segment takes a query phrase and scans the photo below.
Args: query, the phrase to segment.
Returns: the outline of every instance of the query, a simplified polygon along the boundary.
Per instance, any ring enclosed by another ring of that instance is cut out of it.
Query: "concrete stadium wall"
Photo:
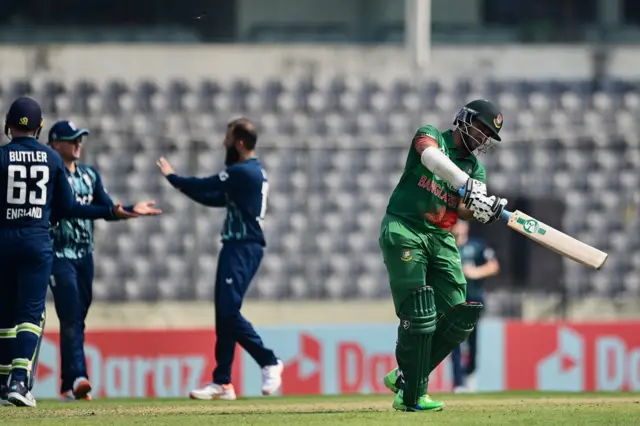
[[[172,78],[195,80],[213,77],[224,80],[241,77],[264,78],[275,76],[293,76],[300,73],[313,73],[319,77],[330,74],[340,73],[381,78],[403,75],[412,76],[416,73],[405,51],[399,47],[371,47],[304,45],[284,46],[252,45],[72,45],[0,46],[0,80],[9,80],[17,78],[53,76],[65,80],[71,80],[88,77],[100,81],[110,78],[118,78],[132,81],[153,76],[160,83]],[[433,49],[431,63],[421,76],[457,76],[484,75],[499,78],[589,78],[593,73],[592,46],[568,46],[546,47],[527,45],[495,46],[438,46]],[[610,56],[608,72],[617,77],[636,78],[640,63],[640,48],[621,47],[606,50]]]
[[[358,324],[395,323],[396,319],[391,299],[378,301],[317,301],[265,302],[245,301],[242,311],[247,319],[257,326],[305,324]],[[88,330],[119,329],[159,329],[212,328],[214,324],[214,308],[212,302],[176,302],[142,303],[94,303],[90,310],[87,324]],[[47,331],[58,330],[59,324],[54,307],[51,302],[47,307],[48,318],[46,327]]]

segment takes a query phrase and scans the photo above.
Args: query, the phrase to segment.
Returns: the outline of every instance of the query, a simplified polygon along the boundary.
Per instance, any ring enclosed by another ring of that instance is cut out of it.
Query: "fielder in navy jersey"
[[[64,171],[64,165],[59,155],[50,148],[41,144],[38,140],[44,122],[40,105],[34,99],[22,97],[13,102],[6,116],[4,133],[11,141],[0,148],[0,292],[0,393],[0,405],[35,406],[36,402],[31,393],[37,362],[37,356],[44,326],[46,293],[53,260],[52,240],[49,231],[50,225],[65,217],[101,218],[122,217],[134,217],[134,213],[128,212],[121,206],[83,206],[75,202]]]
[[[254,359],[262,369],[262,395],[271,395],[281,387],[283,364],[270,349],[266,348],[251,324],[242,315],[240,311],[244,296],[261,262],[266,244],[262,226],[267,206],[268,184],[266,172],[255,155],[257,136],[255,125],[245,117],[229,122],[224,143],[226,149],[225,170],[216,175],[207,178],[185,177],[178,176],[165,158],[158,159],[158,166],[171,185],[193,200],[209,207],[225,207],[227,211],[222,233],[223,247],[219,255],[217,275],[215,281],[216,339],[215,356],[217,365],[213,372],[213,382],[190,392],[191,399],[237,399],[231,380],[231,372],[236,344],[240,344]]]
[[[498,274],[500,270],[500,266],[493,249],[486,245],[485,241],[481,238],[469,236],[469,224],[465,221],[458,221],[452,230],[452,234],[455,236],[460,255],[463,272],[467,281],[466,301],[482,303],[485,307],[484,286],[485,279]],[[466,365],[463,365],[461,347],[454,349],[451,355],[454,380],[454,392],[462,393],[476,390],[475,376],[478,348],[477,329],[482,325],[480,321],[467,340],[468,354]]]
[[[53,294],[56,311],[60,324],[60,341],[61,375],[60,395],[62,400],[91,400],[91,385],[87,370],[84,347],[85,322],[92,300],[92,292],[94,273],[94,220],[74,218],[61,220],[58,226],[52,231],[54,256],[50,285]],[[48,143],[61,157],[65,165],[65,174],[77,202],[83,205],[114,207],[114,203],[105,189],[100,175],[95,168],[78,162],[81,156],[84,137],[90,134],[89,130],[78,128],[71,121],[59,121],[52,126],[48,135]],[[161,210],[153,208],[154,201],[145,201],[126,208],[140,216],[161,215]],[[117,217],[106,220],[118,220]]]

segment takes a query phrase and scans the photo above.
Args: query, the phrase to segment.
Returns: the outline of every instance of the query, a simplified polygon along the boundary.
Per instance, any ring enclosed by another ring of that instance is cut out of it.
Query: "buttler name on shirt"
[[[10,163],[9,170],[9,185],[7,199],[9,204],[20,205],[31,204],[31,206],[19,208],[17,207],[6,209],[6,219],[13,220],[25,217],[29,217],[40,219],[44,216],[41,206],[46,204],[46,184],[49,178],[48,167],[40,165],[31,167],[28,163],[48,163],[47,153],[42,151],[9,151],[9,158]],[[22,183],[18,185],[15,179],[25,178],[28,176],[40,178],[37,183],[40,191],[35,191],[27,196],[26,184]]]
[[[48,160],[46,152],[40,151],[13,151],[9,152],[9,162],[32,163],[37,162],[42,163],[46,163]]]

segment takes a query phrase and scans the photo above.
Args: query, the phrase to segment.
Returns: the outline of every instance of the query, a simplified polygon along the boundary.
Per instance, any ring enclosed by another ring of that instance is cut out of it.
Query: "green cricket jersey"
[[[431,233],[448,233],[458,220],[457,208],[461,197],[457,192],[458,188],[453,188],[446,182],[433,174],[421,162],[421,157],[415,149],[416,144],[424,138],[431,138],[437,141],[440,150],[448,156],[459,168],[475,179],[486,183],[486,170],[473,154],[465,158],[458,158],[457,150],[453,138],[453,130],[441,132],[431,125],[424,125],[417,130],[408,154],[404,170],[399,182],[391,195],[386,211],[387,213],[398,217],[417,231]]]

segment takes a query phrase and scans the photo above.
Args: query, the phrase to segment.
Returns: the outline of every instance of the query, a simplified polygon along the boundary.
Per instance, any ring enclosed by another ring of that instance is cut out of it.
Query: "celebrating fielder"
[[[218,174],[207,178],[179,177],[165,158],[159,158],[158,166],[171,184],[193,200],[211,207],[226,207],[227,214],[222,234],[223,247],[219,255],[217,275],[215,280],[216,340],[215,357],[217,366],[213,372],[213,382],[200,389],[195,389],[190,392],[191,399],[209,400],[214,399],[236,400],[236,394],[231,381],[231,373],[236,344],[240,344],[262,368],[262,393],[267,396],[277,391],[281,385],[283,363],[277,358],[272,350],[265,347],[260,337],[240,312],[244,296],[262,260],[265,242],[262,226],[266,211],[268,184],[266,173],[254,153],[257,140],[255,125],[247,119],[241,118],[229,123],[224,143],[226,151],[225,170]]]
[[[418,129],[413,139],[402,176],[391,196],[381,226],[379,243],[388,273],[395,310],[400,321],[396,347],[397,368],[388,373],[383,379],[386,386],[396,394],[392,407],[400,411],[436,411],[444,408],[444,403],[431,400],[427,394],[428,376],[473,330],[482,309],[482,303],[466,303],[466,283],[454,237],[450,232],[459,217],[467,220],[474,219],[486,224],[498,220],[507,200],[486,195],[486,170],[473,153],[486,151],[496,141],[500,141],[499,132],[503,125],[503,118],[498,108],[490,101],[476,100],[466,105],[455,117],[453,129],[441,132],[431,125],[425,125]],[[466,190],[463,198],[458,193],[462,186]]]
[[[60,325],[61,383],[60,392],[61,400],[90,400],[91,385],[88,376],[84,348],[85,321],[91,304],[94,272],[93,250],[94,224],[92,219],[68,218],[61,221],[52,233],[54,253],[54,258],[50,284]],[[87,129],[78,129],[71,121],[59,121],[52,126],[48,135],[48,143],[61,157],[64,163],[66,176],[77,203],[84,205],[101,206],[111,209],[116,207],[104,187],[100,175],[96,169],[87,165],[78,163],[81,156],[84,137],[90,134]],[[105,219],[112,221],[132,217],[162,214],[161,210],[155,209],[153,201],[144,201],[131,206],[116,208],[130,213],[130,215],[118,215]]]

